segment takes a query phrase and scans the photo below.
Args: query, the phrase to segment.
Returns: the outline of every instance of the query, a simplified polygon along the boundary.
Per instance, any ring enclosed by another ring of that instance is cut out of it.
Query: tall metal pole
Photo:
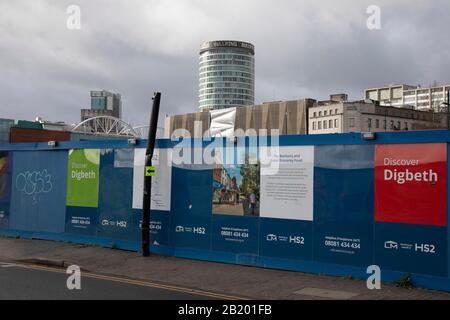
[[[152,160],[154,151],[157,127],[160,104],[161,94],[160,92],[155,92],[153,98],[153,105],[151,114],[150,125],[148,136],[148,140],[146,152],[145,162],[143,203],[142,224],[142,234],[141,238],[142,244],[142,256],[150,256],[150,222],[151,200],[151,176],[148,172],[148,167],[152,167]]]

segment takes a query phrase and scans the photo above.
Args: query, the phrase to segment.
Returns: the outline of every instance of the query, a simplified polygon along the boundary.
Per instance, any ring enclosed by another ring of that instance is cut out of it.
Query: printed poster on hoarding
[[[313,221],[313,191],[314,169],[314,146],[293,146],[291,147],[267,147],[261,148],[261,217],[309,221]]]
[[[422,144],[376,145],[375,151],[375,262],[383,268],[393,270],[440,276],[447,276],[447,221],[446,217],[447,207],[447,143],[430,143]]]
[[[429,144],[376,145],[375,150],[375,221],[438,226],[446,226],[447,198],[446,184],[447,180],[447,143],[431,143]]]
[[[88,207],[98,208],[99,188],[99,176],[100,154],[100,149],[81,149],[79,150],[69,150],[68,170],[67,193],[67,206]]]
[[[224,153],[217,149],[214,159],[213,178],[213,185],[212,210],[213,214],[239,216],[250,216],[257,217],[260,213],[260,164],[257,158],[257,149],[253,150],[246,148],[236,148],[236,157]]]
[[[171,172],[172,153],[172,149],[155,149],[152,161],[152,165],[155,169],[155,174],[152,178],[151,199],[151,210],[170,211],[171,191],[171,186],[172,170]],[[143,204],[144,171],[145,163],[145,149],[135,149],[133,179],[133,209],[143,209]]]

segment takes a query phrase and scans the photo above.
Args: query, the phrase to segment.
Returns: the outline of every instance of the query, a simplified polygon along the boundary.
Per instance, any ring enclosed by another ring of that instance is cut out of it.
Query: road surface
[[[65,273],[65,270],[61,269],[30,265],[24,265],[0,262],[0,300],[46,299],[81,299],[92,300],[103,299],[112,300],[116,299],[137,300],[193,300],[216,299],[224,299],[229,298],[217,294],[173,286],[169,286],[142,281],[81,272],[81,290],[69,290],[66,285],[67,280],[70,275]]]

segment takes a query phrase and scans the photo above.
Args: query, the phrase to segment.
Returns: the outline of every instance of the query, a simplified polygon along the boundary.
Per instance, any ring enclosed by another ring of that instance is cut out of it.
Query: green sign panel
[[[155,174],[155,167],[153,166],[146,166],[145,169],[145,175],[148,176],[154,176]]]
[[[100,149],[82,149],[80,150],[70,150],[69,155],[67,187],[67,197],[66,206],[92,207],[98,207],[99,183]]]

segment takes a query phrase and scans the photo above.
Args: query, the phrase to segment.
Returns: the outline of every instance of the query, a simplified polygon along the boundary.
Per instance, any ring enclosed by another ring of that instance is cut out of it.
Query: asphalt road
[[[0,263],[0,300],[21,300],[25,299],[30,300],[62,300],[73,299],[96,300],[102,299],[111,300],[119,299],[132,300],[195,300],[214,299],[223,298],[212,293],[196,291],[198,292],[193,292],[189,289],[177,287],[171,287],[152,283],[100,275],[97,275],[81,272],[81,290],[69,290],[66,285],[67,280],[70,275],[66,274],[65,270],[33,266]]]

